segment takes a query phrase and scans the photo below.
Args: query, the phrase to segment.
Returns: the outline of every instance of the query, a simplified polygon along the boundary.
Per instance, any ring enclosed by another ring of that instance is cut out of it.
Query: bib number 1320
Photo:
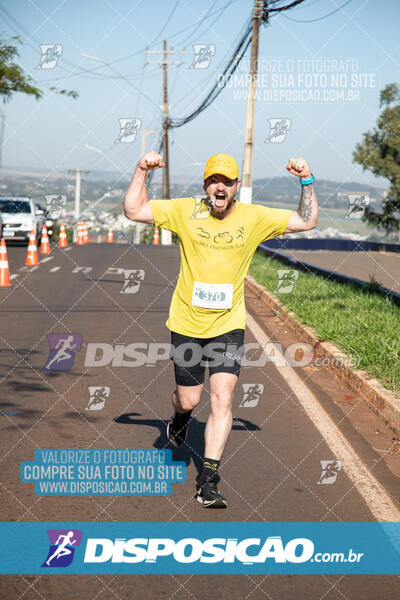
[[[208,284],[195,281],[193,286],[192,305],[200,307],[214,309],[226,309],[232,307],[233,284]]]

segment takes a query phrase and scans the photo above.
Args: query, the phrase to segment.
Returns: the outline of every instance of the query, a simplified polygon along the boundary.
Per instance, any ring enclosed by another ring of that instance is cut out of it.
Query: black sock
[[[193,410],[186,411],[183,413],[179,413],[179,412],[175,410],[176,414],[176,416],[175,418],[177,422],[182,423],[186,423],[189,419],[193,411]]]
[[[207,480],[209,476],[210,476],[214,473],[218,473],[218,468],[220,464],[220,460],[213,459],[204,457],[203,462],[202,470],[199,477],[199,483],[201,483]]]

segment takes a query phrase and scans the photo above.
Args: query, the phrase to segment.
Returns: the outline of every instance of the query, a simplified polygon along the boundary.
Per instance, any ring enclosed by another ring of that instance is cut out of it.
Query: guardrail
[[[400,252],[400,244],[375,242],[364,240],[357,241],[353,240],[315,238],[311,239],[303,238],[274,238],[263,243],[269,247],[281,250],[289,249],[306,250],[320,250],[343,251],[373,251]]]
[[[286,264],[288,264],[294,268],[302,271],[319,275],[329,280],[333,280],[342,283],[352,283],[361,288],[369,284],[369,282],[352,277],[327,269],[321,267],[308,262],[295,259],[278,250],[269,247],[270,242],[275,240],[270,240],[267,242],[263,242],[258,248],[266,255],[277,259]],[[395,303],[400,306],[400,294],[382,286],[376,287],[376,292],[392,298]]]

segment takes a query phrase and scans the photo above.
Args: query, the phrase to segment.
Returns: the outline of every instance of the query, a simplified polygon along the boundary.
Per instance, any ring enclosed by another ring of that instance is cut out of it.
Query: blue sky
[[[47,92],[41,102],[17,93],[5,107],[6,123],[3,156],[3,165],[26,170],[32,167],[63,172],[70,168],[111,170],[119,173],[123,187],[132,173],[141,151],[141,133],[133,143],[117,143],[120,118],[139,118],[146,130],[159,130],[161,125],[162,71],[158,65],[143,63],[160,60],[161,54],[146,54],[143,49],[161,50],[164,37],[170,50],[187,50],[185,54],[170,55],[170,60],[183,61],[182,65],[169,67],[169,101],[171,118],[182,118],[195,109],[208,92],[232,52],[241,30],[252,12],[252,0],[237,0],[228,4],[228,0],[208,0],[201,2],[190,0],[100,0],[95,2],[26,0],[1,3],[2,34],[4,38],[19,33],[24,42],[19,63],[38,83],[77,90],[81,96],[75,100]],[[352,151],[364,132],[374,127],[379,111],[379,91],[388,83],[398,81],[400,50],[398,31],[400,8],[397,0],[353,0],[333,15],[315,22],[298,22],[322,17],[344,5],[345,0],[306,0],[302,6],[275,17],[260,32],[260,74],[262,78],[256,110],[254,178],[286,175],[285,165],[289,157],[302,156],[308,161],[316,177],[332,180],[384,184],[352,162]],[[190,123],[171,132],[170,145],[171,180],[187,177],[200,182],[204,163],[213,153],[226,152],[235,156],[241,170],[246,110],[244,77],[249,67],[246,57],[229,89],[225,89],[211,106]],[[55,69],[36,69],[40,59],[39,44],[62,44],[62,54]],[[190,69],[194,54],[192,44],[210,44],[216,47],[208,69]],[[290,128],[283,143],[269,143],[265,141],[269,133],[268,119],[290,119]],[[156,149],[159,133],[146,136],[146,149]],[[293,94],[299,89],[308,92],[307,101],[293,101]],[[316,101],[317,94],[327,93],[330,88],[333,100]],[[271,98],[272,89],[285,91],[286,97]],[[83,58],[82,53],[96,57],[113,66]],[[208,19],[199,22],[208,12]]]

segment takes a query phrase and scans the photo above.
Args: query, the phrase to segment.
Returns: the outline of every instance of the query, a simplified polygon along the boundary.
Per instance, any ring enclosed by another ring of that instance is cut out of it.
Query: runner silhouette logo
[[[74,556],[75,549],[80,546],[82,538],[82,533],[80,530],[58,529],[47,530],[50,542],[50,546],[47,557],[41,567],[67,567],[72,563]]]
[[[50,348],[47,362],[41,371],[54,372],[65,372],[70,370],[74,364],[75,352],[81,350],[82,338],[80,334],[58,333],[56,334],[49,334],[46,336],[49,342]]]

